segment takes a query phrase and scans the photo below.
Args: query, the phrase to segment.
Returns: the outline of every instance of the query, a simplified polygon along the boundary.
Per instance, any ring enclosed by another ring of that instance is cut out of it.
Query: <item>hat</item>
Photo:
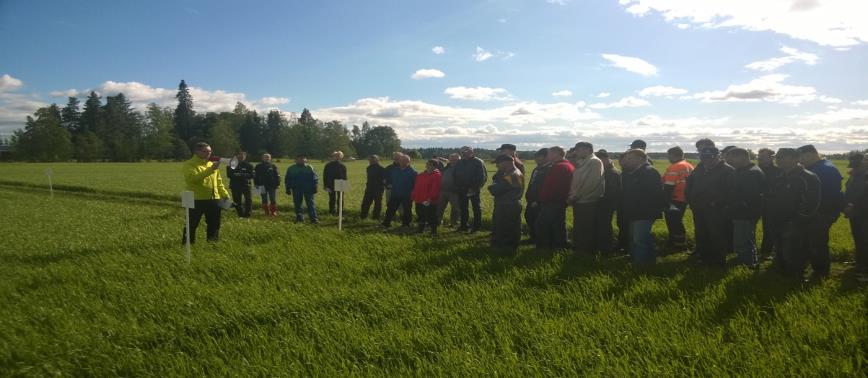
[[[498,151],[503,150],[509,150],[516,151],[517,149],[517,147],[513,144],[503,144],[497,149]]]
[[[643,140],[639,139],[635,139],[630,145],[630,148],[633,149],[637,148],[641,149],[645,149],[647,147],[647,143]]]
[[[817,149],[813,145],[809,144],[810,145],[805,145],[798,148],[797,151],[800,153],[818,153]]]
[[[511,157],[506,155],[500,155],[495,158],[495,163],[497,164],[507,161],[512,162],[515,160]]]
[[[849,155],[848,159],[849,161],[848,168],[855,168],[861,166],[862,163],[864,158],[864,154],[862,153],[857,152],[853,152]]]
[[[777,150],[776,156],[782,158],[797,158],[799,157],[799,153],[797,149],[789,148],[781,148]]]
[[[710,157],[719,156],[720,154],[720,150],[715,147],[703,147],[700,151],[700,156],[706,156]]]

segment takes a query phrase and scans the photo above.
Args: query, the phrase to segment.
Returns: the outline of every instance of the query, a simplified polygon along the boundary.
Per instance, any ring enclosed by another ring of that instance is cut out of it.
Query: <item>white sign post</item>
[[[191,260],[190,225],[190,209],[195,208],[195,204],[194,193],[191,191],[182,191],[181,194],[181,205],[185,208],[186,218],[185,236],[186,258],[187,263],[189,264]]]
[[[45,175],[47,176],[49,185],[50,193],[51,198],[53,198],[53,186],[52,182],[53,170],[50,168],[49,168],[45,170]]]
[[[339,192],[338,207],[339,207],[338,214],[338,226],[339,230],[342,230],[342,214],[344,198],[344,192],[350,191],[350,184],[348,180],[334,180],[334,190]]]

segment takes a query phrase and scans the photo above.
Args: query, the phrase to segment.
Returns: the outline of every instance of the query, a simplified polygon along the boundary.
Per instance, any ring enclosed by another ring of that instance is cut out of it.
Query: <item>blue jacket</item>
[[[296,191],[302,193],[317,193],[318,177],[310,165],[306,165],[293,164],[287,169],[285,177],[285,187],[288,193],[291,191]]]
[[[844,206],[844,195],[842,191],[842,184],[843,178],[838,169],[828,160],[823,159],[806,168],[818,176],[820,183],[820,189],[821,199],[818,213],[825,214],[835,214],[841,211]]]
[[[391,196],[396,198],[407,199],[411,198],[411,194],[414,186],[417,173],[412,167],[408,166],[407,168],[402,170],[400,167],[393,168],[389,173],[391,185]]]

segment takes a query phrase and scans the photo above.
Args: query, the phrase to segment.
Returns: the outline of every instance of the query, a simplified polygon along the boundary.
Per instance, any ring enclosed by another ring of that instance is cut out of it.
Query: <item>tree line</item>
[[[66,105],[62,108],[55,104],[36,110],[33,115],[27,117],[25,127],[15,131],[6,143],[12,147],[12,159],[26,161],[61,161],[74,160],[82,162],[105,161],[131,162],[145,160],[179,160],[190,158],[191,145],[206,140],[217,154],[229,156],[239,149],[247,151],[252,158],[257,159],[259,154],[267,152],[277,157],[303,153],[312,157],[325,157],[337,150],[344,151],[347,156],[387,155],[400,150],[400,140],[390,126],[372,126],[366,121],[361,126],[355,125],[350,130],[339,121],[325,122],[315,119],[308,109],[304,109],[299,117],[287,117],[277,109],[263,115],[239,102],[231,112],[217,112],[197,113],[187,84],[181,80],[176,97],[179,102],[174,109],[150,103],[143,112],[137,111],[123,93],[103,98],[95,92],[91,91],[83,106],[77,97],[69,97]]]

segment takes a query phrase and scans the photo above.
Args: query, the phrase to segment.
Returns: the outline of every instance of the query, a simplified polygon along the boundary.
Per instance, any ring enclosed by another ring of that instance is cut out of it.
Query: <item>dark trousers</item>
[[[339,193],[333,190],[332,190],[328,193],[329,197],[329,214],[334,215],[336,215],[338,211],[337,212],[338,205]]]
[[[631,243],[632,238],[629,229],[629,220],[625,219],[623,215],[623,211],[619,209],[616,212],[616,223],[619,231],[617,241],[617,248],[624,251],[628,251]]]
[[[393,194],[390,197],[388,201],[384,220],[382,224],[387,227],[391,226],[392,221],[398,208],[402,208],[401,221],[403,226],[409,226],[411,222],[411,199],[398,197]]]
[[[664,214],[669,236],[668,237],[668,241],[670,245],[679,246],[683,246],[686,242],[686,230],[683,221],[684,215],[686,211],[687,205],[686,203],[673,201],[665,211]]]
[[[760,256],[770,256],[775,252],[776,232],[775,227],[768,212],[764,211],[762,218],[762,239],[760,249]]]
[[[373,204],[373,210],[371,215],[374,220],[379,219],[382,206],[382,201],[384,189],[381,187],[377,188],[366,188],[361,205],[361,209],[360,218],[363,219],[367,218],[372,202]]]
[[[522,206],[520,202],[502,203],[495,202],[492,217],[492,224],[491,245],[494,247],[504,247],[514,249],[518,247],[521,239],[521,222]]]
[[[473,192],[466,190],[461,190],[460,206],[460,224],[461,228],[468,228],[470,206],[472,206],[473,216],[473,222],[471,228],[473,229],[477,229],[481,228],[481,205],[479,192]]]
[[[712,209],[698,209],[694,208],[693,210],[696,241],[695,253],[704,263],[718,265],[724,265],[729,246],[732,244],[732,223],[723,216],[718,210]]]
[[[319,220],[316,212],[316,208],[314,198],[314,193],[310,192],[303,192],[299,190],[293,190],[292,193],[295,213],[297,221],[303,221],[303,213],[302,200],[305,203],[310,221],[315,222]]]
[[[454,227],[460,223],[460,197],[458,193],[451,191],[445,191],[441,189],[440,195],[438,201],[437,218],[437,222],[441,223],[447,206],[450,206],[449,221],[449,225]]]
[[[868,219],[856,217],[857,218],[849,218],[851,230],[855,244],[855,253],[856,267],[857,271],[864,273],[868,273]]]
[[[817,214],[808,225],[808,232],[807,241],[810,254],[810,262],[815,276],[827,276],[830,272],[830,265],[831,261],[829,247],[829,232],[832,225],[838,220],[839,212],[828,214]]]
[[[221,209],[219,206],[219,200],[195,200],[195,207],[189,210],[190,214],[190,244],[195,243],[196,237],[196,231],[203,215],[204,215],[207,226],[206,236],[208,241],[217,241],[219,238],[219,231],[221,223]],[[182,243],[186,242],[186,225],[182,237]]]
[[[250,217],[252,209],[252,195],[250,186],[245,186],[243,187],[231,188],[232,200],[236,204],[235,208],[238,216],[243,218]]]
[[[536,221],[539,216],[540,210],[540,204],[536,202],[528,205],[525,210],[524,216],[530,241],[535,244],[536,236]]]
[[[801,279],[803,276],[810,254],[807,244],[808,224],[799,222],[788,222],[776,227],[775,234],[775,264],[779,270],[786,275]]]
[[[436,233],[439,222],[437,218],[437,210],[438,206],[436,203],[432,203],[427,206],[421,203],[414,204],[416,208],[418,231],[423,232],[426,227],[430,227],[431,233]]]
[[[536,244],[538,248],[555,248],[557,249],[566,247],[566,243],[567,237],[565,219],[566,203],[540,203],[540,212],[535,224],[536,230]]]
[[[573,246],[575,251],[582,253],[593,253],[596,249],[596,213],[598,202],[592,202],[588,203],[573,204]]]
[[[613,206],[601,200],[595,213],[596,246],[597,250],[603,253],[611,253],[613,246],[613,235],[614,235],[612,223],[615,210]]]

